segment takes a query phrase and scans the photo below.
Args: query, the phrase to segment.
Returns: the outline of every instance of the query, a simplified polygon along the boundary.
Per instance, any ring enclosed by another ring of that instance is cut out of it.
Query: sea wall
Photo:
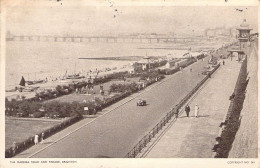
[[[250,158],[257,157],[257,127],[258,129],[257,122],[257,101],[257,46],[256,48],[257,42],[253,42],[255,43],[251,43],[247,57],[243,62],[240,71],[239,75],[234,92],[230,97],[231,102],[225,119],[220,125],[221,128],[220,133],[216,140],[217,141],[212,150],[217,153],[213,156],[216,158]]]
[[[254,43],[252,43],[250,56],[249,54],[248,59],[248,74],[249,82],[247,87],[247,91],[245,97],[244,104],[243,108],[241,112],[241,124],[239,129],[237,133],[228,157],[231,158],[257,158],[258,154],[258,93],[258,77],[257,73],[258,67],[257,68],[258,60],[258,44],[256,40]]]

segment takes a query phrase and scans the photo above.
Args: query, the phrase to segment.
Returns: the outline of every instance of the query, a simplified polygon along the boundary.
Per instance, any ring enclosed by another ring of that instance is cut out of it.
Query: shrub
[[[173,68],[175,69],[166,69],[165,72],[166,75],[170,75],[175,73],[179,71],[179,69],[177,68]]]
[[[20,103],[18,107],[19,107],[17,111],[17,115],[21,117],[28,117],[30,113],[31,115],[33,112],[31,110],[29,103],[26,101],[24,101]]]
[[[43,117],[44,115],[44,113],[42,112],[36,112],[32,114],[32,117],[37,118]]]
[[[110,87],[109,91],[112,92],[118,92],[123,93],[129,91],[133,92],[137,90],[138,88],[138,87],[137,83],[133,82],[134,83],[126,84],[117,84],[113,83]]]

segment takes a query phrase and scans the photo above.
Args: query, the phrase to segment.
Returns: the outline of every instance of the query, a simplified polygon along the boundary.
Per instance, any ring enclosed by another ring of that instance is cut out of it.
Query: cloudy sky
[[[193,7],[177,6],[165,7],[155,6],[151,7],[143,6],[130,7],[124,6],[117,6],[107,1],[107,6],[83,6],[85,7],[59,5],[42,7],[38,6],[28,7],[9,7],[6,14],[6,26],[9,31],[14,34],[21,34],[28,35],[41,34],[60,35],[69,34],[74,35],[97,34],[97,35],[101,34],[136,33],[181,33],[185,32],[190,33],[197,33],[202,32],[205,28],[228,27],[239,26],[244,18],[245,18],[252,28],[257,29],[257,7],[236,7],[232,6],[224,7],[215,7],[199,6]],[[241,12],[238,10],[244,10]]]

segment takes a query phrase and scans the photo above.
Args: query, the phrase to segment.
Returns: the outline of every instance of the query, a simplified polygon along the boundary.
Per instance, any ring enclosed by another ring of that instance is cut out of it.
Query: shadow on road
[[[182,116],[177,118],[196,118],[195,116],[190,116],[188,117],[186,116]],[[198,118],[209,117],[209,115],[203,115],[201,116],[196,117]]]
[[[94,158],[109,158],[111,157],[100,155],[98,155]]]

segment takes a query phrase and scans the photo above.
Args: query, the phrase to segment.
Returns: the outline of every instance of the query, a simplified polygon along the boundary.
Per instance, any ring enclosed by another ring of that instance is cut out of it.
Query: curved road
[[[121,158],[125,156],[145,134],[151,130],[166,114],[171,109],[190,91],[201,81],[204,76],[197,73],[201,73],[206,65],[209,58],[207,58],[203,61],[199,60],[199,62],[193,64],[183,70],[183,71],[167,77],[168,80],[166,80],[159,85],[150,89],[148,87],[145,92],[127,103],[112,111],[109,114],[102,116],[63,139],[57,142],[31,157],[40,158],[85,158],[108,157],[112,157]],[[139,98],[147,100],[148,105],[141,107],[136,105],[136,103]],[[190,72],[190,68],[192,68],[193,72]]]

